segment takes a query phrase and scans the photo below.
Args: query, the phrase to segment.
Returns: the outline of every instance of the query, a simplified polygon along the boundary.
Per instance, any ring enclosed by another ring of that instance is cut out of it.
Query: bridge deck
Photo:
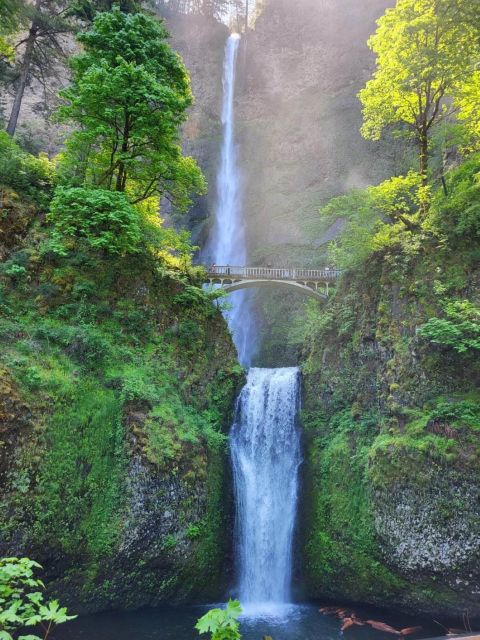
[[[260,267],[232,266],[220,266],[214,265],[207,268],[207,277],[211,279],[220,278],[225,278],[246,279],[250,280],[255,279],[302,281],[316,282],[335,281],[341,273],[339,270],[329,269],[280,268]]]

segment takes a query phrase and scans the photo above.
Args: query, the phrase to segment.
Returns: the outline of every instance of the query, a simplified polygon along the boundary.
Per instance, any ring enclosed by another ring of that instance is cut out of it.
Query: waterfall
[[[223,130],[219,169],[217,176],[217,206],[214,224],[208,248],[209,257],[218,265],[242,266],[246,264],[246,247],[245,228],[242,214],[241,199],[241,177],[237,160],[237,147],[235,141],[235,121],[234,104],[237,62],[240,40],[239,34],[230,34],[226,42],[224,59],[223,76],[222,126]],[[231,294],[229,301],[231,307],[226,315],[241,362],[245,366],[249,366],[255,345],[250,298],[248,292],[240,291]]]
[[[248,374],[247,382],[238,399],[236,416],[231,432],[231,452],[236,502],[236,546],[239,569],[239,599],[247,612],[262,613],[275,611],[278,606],[290,602],[290,592],[292,557],[292,547],[298,491],[298,468],[301,461],[299,435],[296,422],[299,405],[299,370],[295,368],[262,369],[253,367]]]
[[[296,511],[300,454],[299,436],[296,425],[299,400],[299,372],[297,368],[261,369],[252,367],[248,374],[247,382],[238,399],[236,417],[231,432],[231,449],[236,501],[235,536],[239,579],[238,590],[243,610],[250,614],[278,612],[278,606],[289,602],[292,559],[292,543]],[[223,134],[217,182],[217,205],[215,219],[208,247],[209,256],[218,265],[242,266],[246,264],[247,255],[245,230],[241,198],[241,173],[238,166],[235,138],[235,121],[234,102],[236,73],[240,36],[233,33],[226,41],[223,74],[223,93],[222,116]],[[230,295],[231,308],[226,315],[243,366],[250,366],[255,347],[255,322],[248,292],[238,291]]]

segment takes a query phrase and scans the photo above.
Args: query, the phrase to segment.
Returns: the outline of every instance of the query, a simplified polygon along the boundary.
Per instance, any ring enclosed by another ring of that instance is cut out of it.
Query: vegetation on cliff
[[[464,611],[479,613],[475,594],[480,576],[477,554],[479,536],[478,487],[480,419],[478,350],[480,346],[479,231],[480,161],[476,129],[465,122],[465,94],[480,107],[480,94],[474,92],[477,72],[473,63],[479,57],[478,31],[468,33],[468,54],[456,59],[458,39],[443,41],[441,51],[431,47],[421,56],[416,47],[406,47],[401,38],[412,38],[421,47],[436,33],[446,37],[450,29],[469,29],[473,23],[461,13],[471,5],[401,1],[382,18],[372,44],[379,55],[377,74],[360,96],[365,105],[365,135],[375,135],[386,125],[405,121],[407,130],[423,121],[417,105],[429,111],[433,132],[438,118],[449,118],[448,130],[459,140],[455,160],[436,170],[438,150],[431,137],[425,146],[419,141],[419,168],[375,186],[335,198],[321,212],[327,223],[343,218],[343,230],[330,247],[330,258],[345,270],[340,288],[322,311],[311,305],[305,330],[304,366],[306,398],[304,416],[308,455],[306,478],[308,505],[304,540],[310,593],[378,603],[401,603],[407,608],[455,614]],[[463,70],[450,76],[444,65],[450,60],[448,48]],[[430,97],[449,96],[446,102],[439,98],[437,108],[423,100],[425,90]],[[397,28],[400,34],[391,47],[390,39]],[[416,37],[419,28],[425,37]]]
[[[224,580],[223,561],[229,541],[224,527],[228,512],[225,496],[226,437],[224,433],[242,371],[214,294],[202,290],[202,270],[192,266],[192,246],[187,233],[165,228],[159,215],[160,197],[168,198],[180,210],[188,206],[191,195],[204,189],[204,179],[194,160],[181,154],[178,131],[192,98],[186,68],[166,42],[166,29],[154,18],[142,13],[125,13],[117,7],[93,17],[93,23],[79,37],[85,48],[73,61],[72,87],[64,92],[61,116],[76,123],[63,152],[55,160],[30,155],[5,133],[0,134],[1,192],[0,337],[1,501],[0,548],[4,555],[28,555],[42,561],[51,590],[79,607],[137,606],[173,598],[219,597]]]

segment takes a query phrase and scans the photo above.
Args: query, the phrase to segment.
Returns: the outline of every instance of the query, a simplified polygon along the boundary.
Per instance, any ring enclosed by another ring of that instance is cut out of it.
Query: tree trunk
[[[33,55],[33,51],[37,34],[37,28],[33,23],[29,31],[29,35],[26,42],[26,46],[23,59],[21,66],[19,82],[16,92],[6,131],[10,136],[14,135],[16,128],[23,98],[29,75],[30,67]]]
[[[124,192],[126,187],[127,173],[127,168],[121,159],[118,163],[118,170],[116,184],[116,191],[120,192]],[[130,117],[127,111],[125,109],[124,120],[124,125],[122,139],[121,154],[125,154],[128,152],[130,132]]]
[[[426,131],[421,131],[419,138],[419,150],[420,172],[422,180],[422,185],[425,186],[428,184],[428,166],[429,162],[428,151],[428,136]]]
[[[245,32],[245,36],[248,32],[249,24],[249,0],[246,0],[245,5],[245,28],[244,26]]]

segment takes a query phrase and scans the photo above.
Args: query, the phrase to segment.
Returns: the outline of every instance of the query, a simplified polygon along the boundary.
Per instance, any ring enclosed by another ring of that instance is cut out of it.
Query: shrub
[[[52,201],[48,218],[54,225],[54,235],[61,243],[66,239],[84,239],[92,249],[101,250],[109,254],[121,254],[134,253],[138,251],[141,236],[138,215],[135,209],[128,201],[125,194],[98,189],[91,189],[79,187],[72,188],[58,187]]]
[[[211,640],[239,640],[241,636],[239,629],[238,617],[241,615],[242,611],[239,600],[229,600],[225,609],[216,608],[209,611],[197,621],[195,627],[201,634],[211,632]]]
[[[429,339],[432,343],[450,347],[459,353],[464,353],[468,351],[480,350],[480,308],[467,300],[452,300],[444,303],[443,308],[446,317],[442,318],[431,318],[423,325],[418,330],[418,334],[423,337]]]
[[[0,168],[1,184],[14,190],[28,200],[33,201],[40,205],[45,205],[50,197],[54,173],[54,165],[44,153],[36,157],[25,152],[16,144],[6,132],[0,130]]]
[[[42,568],[39,564],[28,558],[12,558],[0,558],[0,639],[5,640],[13,640],[12,632],[25,627],[38,626],[42,627],[43,631],[42,635],[44,639],[48,637],[53,626],[67,621],[77,617],[67,615],[67,609],[60,606],[57,600],[53,600],[45,603],[43,599],[44,583],[34,576],[35,569]],[[31,640],[40,640],[39,636],[30,634],[20,637]]]
[[[474,154],[459,167],[449,173],[447,177],[448,196],[442,191],[438,191],[433,201],[429,216],[425,223],[426,227],[434,232],[440,231],[450,238],[455,237],[460,238],[462,237],[471,242],[480,235],[480,154]]]

